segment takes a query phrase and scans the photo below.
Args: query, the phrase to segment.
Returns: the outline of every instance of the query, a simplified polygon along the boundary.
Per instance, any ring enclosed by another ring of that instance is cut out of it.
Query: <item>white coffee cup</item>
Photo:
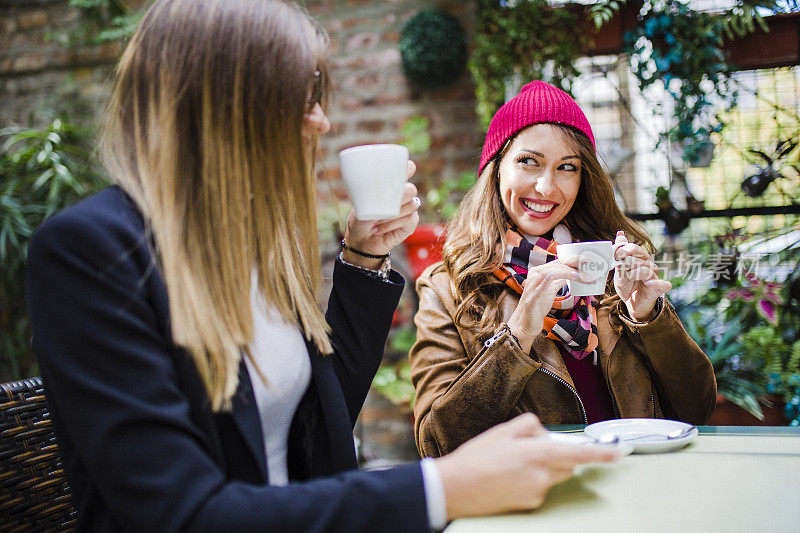
[[[586,282],[580,282],[571,280],[567,281],[571,295],[578,296],[600,295],[604,294],[608,274],[617,264],[613,257],[613,243],[609,241],[591,241],[557,245],[556,249],[557,257],[563,261],[575,257],[579,257],[578,268]]]
[[[409,157],[409,151],[405,146],[393,144],[374,144],[350,147],[339,152],[340,170],[354,207],[356,218],[360,220],[372,220],[391,219],[399,217],[404,187],[407,177],[407,164]]]

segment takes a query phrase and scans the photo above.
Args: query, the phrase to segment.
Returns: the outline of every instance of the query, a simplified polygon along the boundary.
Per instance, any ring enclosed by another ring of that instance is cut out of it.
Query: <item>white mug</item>
[[[404,187],[407,177],[407,164],[409,157],[409,151],[405,146],[393,144],[374,144],[351,147],[339,152],[340,168],[342,176],[354,207],[356,218],[360,220],[372,220],[391,219],[399,217]]]
[[[564,260],[575,257],[579,258],[578,268],[586,282],[580,282],[571,280],[567,281],[571,295],[576,296],[604,295],[608,272],[620,263],[613,258],[613,243],[609,241],[590,241],[556,245],[557,258]]]

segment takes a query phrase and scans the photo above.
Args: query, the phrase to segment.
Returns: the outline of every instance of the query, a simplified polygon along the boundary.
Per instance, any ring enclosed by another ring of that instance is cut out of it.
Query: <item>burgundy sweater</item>
[[[578,395],[583,403],[587,418],[589,424],[605,420],[618,418],[615,413],[611,396],[600,366],[593,363],[593,359],[591,355],[579,360],[572,356],[560,343],[556,343],[577,391]]]

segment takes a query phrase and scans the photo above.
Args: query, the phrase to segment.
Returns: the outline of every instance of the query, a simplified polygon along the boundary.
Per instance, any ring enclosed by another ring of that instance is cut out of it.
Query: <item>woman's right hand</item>
[[[544,264],[529,271],[519,303],[507,323],[510,330],[516,337],[524,353],[529,353],[534,339],[542,331],[544,317],[550,312],[557,293],[565,285],[567,280],[581,281],[581,274],[577,267],[579,259],[574,257],[566,260],[557,259]]]
[[[570,478],[576,466],[586,463],[619,461],[620,456],[616,450],[610,447],[580,446],[550,442],[545,437],[547,432],[534,414],[526,413],[486,431],[463,444],[451,453],[435,460],[443,482],[447,508],[448,520],[469,516],[477,516],[535,509],[542,505],[550,488]]]

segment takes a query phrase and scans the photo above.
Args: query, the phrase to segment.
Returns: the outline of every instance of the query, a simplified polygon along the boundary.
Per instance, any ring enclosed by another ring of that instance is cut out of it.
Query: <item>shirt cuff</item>
[[[443,529],[447,523],[447,516],[446,501],[444,487],[442,480],[434,459],[430,458],[424,458],[420,462],[426,501],[427,512],[429,523],[432,529],[438,531]]]
[[[664,294],[659,296],[654,305],[654,312],[652,316],[649,320],[641,322],[635,319],[628,313],[627,306],[621,301],[619,302],[621,314],[626,320],[636,326],[641,326],[649,324],[659,317],[663,309],[666,298]]]

